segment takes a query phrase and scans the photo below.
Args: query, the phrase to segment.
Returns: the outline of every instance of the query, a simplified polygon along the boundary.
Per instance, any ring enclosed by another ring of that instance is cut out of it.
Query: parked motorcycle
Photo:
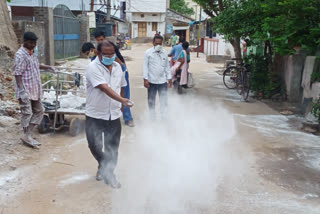
[[[124,50],[125,48],[125,40],[123,36],[120,35],[122,34],[118,34],[116,42],[116,44],[118,48],[119,49]]]

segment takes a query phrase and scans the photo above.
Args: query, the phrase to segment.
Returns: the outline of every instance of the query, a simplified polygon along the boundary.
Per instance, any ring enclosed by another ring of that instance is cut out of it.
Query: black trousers
[[[166,117],[167,110],[168,106],[168,99],[167,95],[168,87],[167,83],[161,84],[154,84],[150,83],[150,87],[148,89],[148,104],[151,115],[151,118],[154,119],[155,117],[155,105],[156,97],[157,93],[159,93],[160,111],[161,115],[163,118]]]
[[[99,170],[102,174],[104,178],[108,179],[109,177],[113,175],[114,170],[117,164],[118,156],[118,151],[120,142],[121,132],[121,125],[120,118],[115,120],[107,120],[97,119],[86,116],[86,135],[88,143],[89,148],[92,154],[97,161]]]

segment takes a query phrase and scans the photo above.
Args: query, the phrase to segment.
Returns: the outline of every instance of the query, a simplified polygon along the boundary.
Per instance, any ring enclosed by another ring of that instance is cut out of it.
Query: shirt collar
[[[23,52],[29,56],[32,56],[33,55],[33,51],[31,51],[26,48],[22,45],[21,48]]]

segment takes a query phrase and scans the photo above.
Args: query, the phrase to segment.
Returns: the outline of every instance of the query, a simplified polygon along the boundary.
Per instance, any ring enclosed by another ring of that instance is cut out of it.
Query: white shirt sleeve
[[[146,51],[144,56],[143,69],[143,78],[146,80],[148,80],[148,72],[149,68],[148,70],[149,58],[149,53],[150,52]]]
[[[86,69],[85,76],[88,83],[89,81],[94,88],[102,84],[107,84],[106,80],[104,79],[103,75],[99,69],[94,66],[90,65],[92,66],[88,65],[87,70]]]
[[[125,78],[125,72],[121,72],[124,74],[122,74],[121,83],[121,87],[126,87],[127,86],[127,82]]]

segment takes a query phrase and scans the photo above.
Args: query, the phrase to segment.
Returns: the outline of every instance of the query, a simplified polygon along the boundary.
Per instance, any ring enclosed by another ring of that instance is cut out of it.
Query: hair
[[[184,50],[187,50],[189,47],[189,43],[185,41],[186,42],[183,42],[182,46]]]
[[[126,63],[125,62],[124,58],[120,52],[119,49],[113,42],[109,41],[114,47],[116,56],[118,57],[116,58],[119,58],[122,63]]]
[[[161,39],[163,42],[163,37],[160,35],[158,34],[154,36],[153,41],[154,43],[156,39]]]
[[[101,36],[105,37],[105,35],[103,31],[95,31],[94,36],[96,38]]]
[[[38,39],[38,38],[35,33],[31,32],[25,32],[23,37],[24,41],[37,41]]]
[[[87,42],[83,44],[81,49],[82,53],[84,53],[91,50],[92,49],[96,48],[95,47],[91,42]]]
[[[101,54],[102,50],[102,47],[113,47],[114,49],[114,45],[110,42],[108,41],[104,41],[100,43],[99,43],[97,47],[97,51]]]

